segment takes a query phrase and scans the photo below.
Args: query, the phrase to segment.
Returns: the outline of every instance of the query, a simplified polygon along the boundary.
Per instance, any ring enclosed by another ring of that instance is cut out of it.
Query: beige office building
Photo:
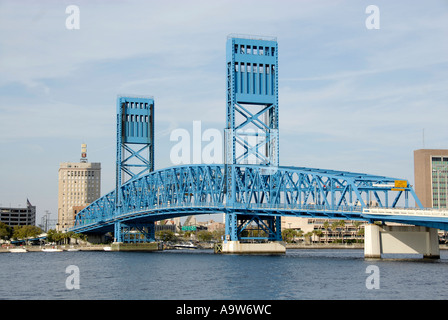
[[[91,163],[87,162],[86,145],[82,145],[81,162],[65,162],[60,164],[59,173],[58,202],[58,221],[57,230],[61,231],[73,226],[76,214],[84,207],[93,202],[100,197],[101,191],[101,163]]]
[[[443,208],[447,208],[448,175],[448,149],[420,149],[414,151],[414,167],[415,191],[419,199],[424,207]]]
[[[290,217],[286,216],[281,218],[281,230],[289,229],[293,229],[297,231],[302,231],[304,235],[308,233],[312,233],[314,231],[321,231],[322,233],[320,237],[313,235],[311,241],[315,243],[331,243],[343,240],[346,242],[358,241],[363,239],[363,235],[358,232],[365,227],[363,222],[348,220],[344,220],[344,225],[333,226],[334,223],[340,221],[335,219],[311,218]],[[330,226],[326,230],[325,226],[326,221]]]

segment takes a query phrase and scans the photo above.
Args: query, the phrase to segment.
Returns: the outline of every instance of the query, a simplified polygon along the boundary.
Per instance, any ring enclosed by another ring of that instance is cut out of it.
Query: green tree
[[[311,238],[313,234],[313,232],[308,232],[304,235],[305,239],[307,239],[308,242],[311,243]]]
[[[204,230],[202,230],[197,233],[197,238],[198,236],[199,241],[205,241],[203,242],[210,241],[212,238],[212,233],[208,231]]]
[[[320,242],[320,238],[321,238],[323,234],[322,230],[313,230],[313,234],[317,236],[318,238],[318,242]]]
[[[194,231],[188,230],[183,232],[183,237],[189,239],[192,237],[190,236],[194,234]]]
[[[23,239],[31,237],[35,237],[40,234],[42,233],[42,231],[39,227],[35,226],[27,225],[23,225],[25,226],[18,226],[14,228],[13,237],[13,238],[18,239]]]
[[[361,232],[360,227],[362,224],[362,222],[360,221],[353,221],[352,223],[353,225],[356,229],[356,236],[358,237],[364,234],[363,231],[361,235],[360,230]],[[358,242],[358,239],[356,239],[356,242]]]
[[[327,220],[323,223],[323,227],[326,231],[326,238],[325,242],[328,243],[328,231],[330,227],[330,224],[328,220]]]
[[[219,230],[214,230],[212,233],[212,238],[215,240],[220,241],[224,235],[225,233],[225,229],[217,229]]]
[[[12,228],[6,224],[2,222],[0,222],[0,239],[6,240],[11,238],[12,234]]]
[[[339,221],[333,221],[331,224],[331,229],[332,233],[338,235]]]
[[[47,241],[49,242],[53,242],[57,243],[61,241],[66,238],[62,232],[59,232],[54,229],[51,229],[47,231]]]
[[[357,232],[357,235],[360,237],[364,237],[364,233],[365,229],[364,228],[360,228]],[[362,241],[362,239],[358,240],[361,241]]]
[[[289,243],[293,241],[294,237],[295,236],[297,235],[297,231],[293,229],[284,229],[282,232],[282,237],[283,241],[288,242],[290,242]]]
[[[162,230],[157,232],[156,231],[156,236],[161,240],[165,242],[170,241],[174,241],[176,240],[176,236],[175,236],[174,232],[173,232],[169,230]]]
[[[341,231],[342,243],[344,243],[344,237],[345,229],[344,231],[345,225],[345,221],[343,220],[339,220],[339,226],[341,227]]]

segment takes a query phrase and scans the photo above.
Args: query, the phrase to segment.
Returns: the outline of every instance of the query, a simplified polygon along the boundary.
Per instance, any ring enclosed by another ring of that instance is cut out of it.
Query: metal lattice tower
[[[119,191],[122,185],[127,182],[138,178],[153,171],[154,169],[154,101],[153,97],[128,96],[118,96],[117,101],[117,126],[116,171],[116,186],[115,209],[118,215],[121,211],[123,194]],[[148,225],[132,225],[120,223],[116,223],[115,228],[115,236],[119,242],[123,242],[126,234],[125,230],[130,230],[130,228],[138,229],[143,234],[147,234],[147,230],[142,230]],[[151,223],[148,229],[152,230],[149,233],[153,236],[154,223]],[[146,235],[142,238],[146,241]]]
[[[116,184],[118,188],[127,181],[148,173],[154,171],[154,99],[151,97],[131,97],[119,96],[117,99],[117,143]]]
[[[231,36],[227,40],[227,104],[226,145],[225,159],[227,164],[258,164],[278,167],[279,162],[278,115],[278,50],[276,38]]]
[[[237,176],[244,173],[237,172],[236,165],[245,164],[255,164],[268,167],[266,172],[269,176],[269,170],[277,168],[279,164],[278,102],[278,47],[276,38],[268,37],[229,35],[227,39],[226,57],[227,67],[227,113],[225,135],[226,201],[229,208],[233,207],[238,200],[235,195],[238,193],[236,184]],[[272,217],[263,222],[259,217],[239,215],[229,210],[226,215],[226,239],[234,241],[238,240],[245,224],[254,222],[267,233],[269,240],[281,240],[280,217]]]

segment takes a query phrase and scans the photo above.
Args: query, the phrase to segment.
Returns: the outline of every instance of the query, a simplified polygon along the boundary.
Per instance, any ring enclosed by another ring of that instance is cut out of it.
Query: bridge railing
[[[276,203],[272,204],[268,203],[236,203],[232,206],[229,206],[229,208],[238,209],[262,209],[282,211],[286,210],[309,211],[320,211],[325,212],[329,211],[348,212],[362,212],[362,206],[335,206],[312,204],[299,204],[289,203],[291,204],[283,203]]]
[[[362,212],[362,206],[334,206],[311,204],[294,204],[276,203],[272,204],[268,203],[235,203],[232,205],[228,205],[221,203],[195,202],[187,203],[169,203],[158,206],[157,205],[149,207],[133,208],[134,209],[127,208],[127,213],[131,213],[149,211],[181,208],[213,208],[221,210],[225,210],[226,208],[233,209],[258,209],[281,210],[301,210],[310,211],[308,210],[327,211],[352,212]]]
[[[363,214],[386,215],[390,215],[413,216],[424,216],[429,217],[427,216],[436,217],[448,217],[448,210],[443,210],[431,208],[414,208],[410,209],[404,208],[365,208],[362,212]]]

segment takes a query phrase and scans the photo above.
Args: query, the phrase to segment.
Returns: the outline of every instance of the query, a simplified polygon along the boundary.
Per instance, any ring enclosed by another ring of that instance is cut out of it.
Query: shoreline
[[[42,249],[48,249],[53,248],[62,249],[63,251],[67,251],[70,249],[75,249],[79,251],[105,251],[104,248],[106,247],[110,247],[110,245],[89,245],[87,246],[83,245],[73,246],[69,245],[51,246],[38,246],[27,245],[23,246],[15,246],[1,247],[0,249],[0,253],[5,253],[3,252],[10,253],[9,249],[15,249],[24,248],[29,252],[43,252]]]
[[[0,247],[0,253],[10,253],[9,249],[16,248],[25,248],[29,252],[42,252],[42,248],[54,248],[61,249],[64,251],[68,251],[70,249],[76,249],[76,251],[107,251],[103,248],[112,246],[109,244],[103,244],[99,245],[78,245],[70,246],[72,245],[50,246],[16,246]],[[310,249],[364,249],[364,243],[346,244],[301,244],[287,243],[285,245],[287,250],[289,249],[293,250]],[[448,250],[448,244],[440,244],[439,247],[440,250]],[[208,249],[213,250],[213,246],[204,245],[199,247],[201,249]]]

